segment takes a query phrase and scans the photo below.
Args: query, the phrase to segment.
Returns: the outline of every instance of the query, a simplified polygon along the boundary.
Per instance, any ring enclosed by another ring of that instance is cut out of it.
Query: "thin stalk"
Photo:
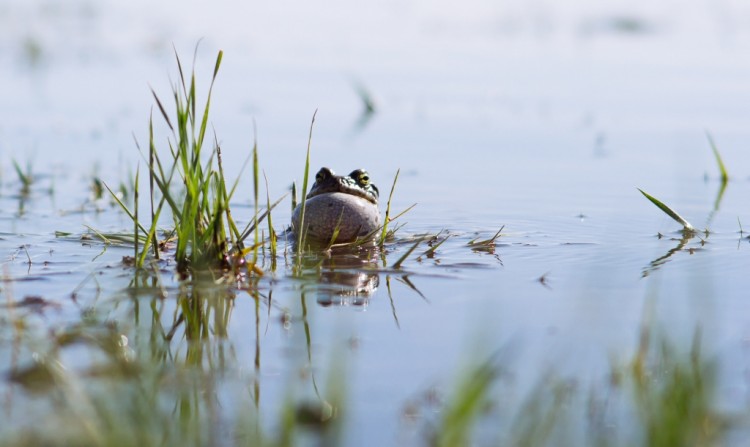
[[[113,198],[118,204],[124,212],[128,215],[130,219],[136,222],[137,228],[141,230],[145,235],[147,232],[145,229],[137,220],[131,211],[127,207],[111,189],[106,183],[107,182],[102,182],[105,187],[110,193]]]
[[[138,228],[139,192],[138,188],[139,182],[139,176],[140,164],[137,167],[135,179],[134,198],[134,235],[137,237],[134,237],[134,260],[138,259],[139,244],[138,243]]]
[[[154,187],[155,175],[154,165],[156,158],[156,151],[153,134],[153,112],[151,112],[149,120],[149,185],[151,214],[152,228],[157,218],[157,214],[154,207],[154,195],[155,191]],[[155,231],[153,237],[152,245],[154,249],[154,255],[155,259],[159,260],[158,242]],[[136,180],[135,188],[137,188],[137,182]]]
[[[305,224],[304,226],[305,217],[306,199],[308,183],[310,162],[311,143],[312,139],[312,133],[317,112],[316,108],[312,118],[309,133],[303,181],[303,187],[301,199],[300,221],[299,219],[300,227],[297,231],[298,262],[301,262],[301,253],[305,239]]]
[[[385,214],[384,221],[381,233],[380,239],[377,244],[382,248],[386,238],[387,233],[388,225],[390,221],[390,210],[391,202],[397,181],[400,173],[400,169],[398,169],[396,174],[390,191]]]
[[[267,218],[268,227],[270,244],[270,253],[272,266],[272,270],[275,270],[276,261],[277,245],[277,237],[273,227],[273,225],[270,211],[271,207],[270,196],[268,184],[268,180],[264,171],[263,174],[266,186],[267,198],[267,209],[269,210]]]
[[[254,141],[252,152],[253,160],[253,191],[255,216],[257,216],[259,211],[259,167],[257,143],[257,137]],[[254,235],[255,249],[253,252],[253,264],[257,264],[258,256],[258,251],[257,247],[259,243],[259,229],[256,224]]]

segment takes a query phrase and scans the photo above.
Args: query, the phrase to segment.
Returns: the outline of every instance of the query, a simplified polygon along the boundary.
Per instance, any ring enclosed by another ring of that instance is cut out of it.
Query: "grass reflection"
[[[106,300],[97,303],[76,322],[41,336],[21,331],[27,314],[12,314],[13,348],[20,352],[9,371],[4,411],[8,420],[19,420],[16,407],[28,411],[41,401],[45,405],[32,417],[45,419],[44,426],[11,424],[0,428],[0,445],[235,445],[286,446],[304,444],[345,445],[351,426],[347,403],[352,380],[346,371],[351,358],[345,350],[315,349],[323,331],[312,315],[324,273],[361,268],[355,261],[378,266],[379,257],[338,253],[309,261],[292,311],[275,302],[272,291],[262,292],[268,283],[242,288],[206,280],[186,282],[171,290],[160,286],[159,270],[137,270],[130,293],[112,306],[118,311],[108,314]],[[646,323],[638,333],[638,343],[627,361],[615,364],[589,387],[578,377],[564,377],[559,371],[515,369],[506,350],[468,367],[455,380],[408,403],[408,418],[417,429],[410,445],[626,446],[719,445],[732,432],[741,432],[748,419],[743,415],[728,417],[716,408],[716,390],[719,385],[715,364],[702,352],[700,331],[696,331],[692,344],[686,351]],[[264,373],[270,355],[263,350],[272,308],[283,315],[279,330],[297,331],[299,337],[289,341],[300,355],[287,358],[289,375],[280,393]],[[400,328],[395,301],[390,293],[392,278],[410,285],[408,275],[397,277],[395,269],[384,275],[394,321]],[[245,366],[229,329],[245,326],[247,363]],[[241,320],[236,310],[243,299],[248,318]],[[321,351],[334,352],[326,366]],[[383,272],[375,268],[368,273],[377,276]]]

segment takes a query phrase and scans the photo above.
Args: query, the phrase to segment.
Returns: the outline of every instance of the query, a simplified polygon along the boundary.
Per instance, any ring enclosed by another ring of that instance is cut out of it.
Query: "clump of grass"
[[[478,252],[485,252],[493,254],[496,247],[496,240],[500,237],[505,225],[502,225],[500,228],[491,238],[482,240],[476,238],[468,242],[467,244],[473,251]]]
[[[202,117],[197,118],[195,73],[192,73],[189,83],[184,78],[179,56],[177,60],[181,83],[173,88],[175,112],[177,120],[176,129],[172,124],[169,116],[155,92],[154,97],[166,122],[173,133],[175,147],[169,146],[175,159],[170,172],[163,172],[160,158],[156,151],[152,132],[150,138],[150,173],[164,199],[171,209],[177,234],[176,257],[178,270],[186,272],[190,269],[200,269],[218,266],[227,252],[227,227],[235,227],[227,213],[229,205],[224,177],[213,169],[214,157],[220,156],[219,147],[215,146],[205,165],[202,154],[209,115],[212,91],[224,52],[219,52],[216,61]],[[184,197],[175,197],[170,188],[174,170],[178,170],[184,186]],[[178,199],[183,199],[180,206]]]
[[[221,161],[221,149],[215,137],[211,148],[207,148],[206,136],[213,89],[223,57],[221,50],[217,56],[205,103],[200,110],[197,104],[195,71],[186,79],[179,56],[176,57],[180,80],[173,86],[173,115],[169,114],[156,92],[152,91],[157,106],[172,135],[168,142],[170,157],[164,160],[157,149],[154,133],[153,116],[149,122],[149,147],[148,158],[151,213],[149,229],[140,224],[138,217],[138,200],[135,201],[135,212],[131,213],[120,199],[107,187],[114,198],[134,222],[135,232],[145,236],[145,242],[140,252],[136,249],[137,266],[142,267],[148,252],[152,249],[155,256],[159,257],[156,231],[160,216],[165,206],[171,213],[174,224],[173,233],[176,239],[175,255],[178,271],[185,275],[206,270],[227,269],[231,258],[253,252],[253,265],[248,265],[248,271],[259,272],[253,266],[258,257],[259,236],[257,224],[268,215],[277,202],[272,205],[268,199],[268,208],[259,216],[258,164],[257,141],[252,152],[256,216],[244,231],[240,232],[232,216],[229,203],[237,187],[238,178],[230,187],[225,178]],[[244,250],[244,240],[253,233],[256,241],[250,250]]]
[[[679,223],[683,226],[683,232],[687,234],[692,234],[696,232],[695,228],[685,219],[672,209],[656,198],[647,193],[639,188],[637,188],[644,196],[656,206],[673,219]]]

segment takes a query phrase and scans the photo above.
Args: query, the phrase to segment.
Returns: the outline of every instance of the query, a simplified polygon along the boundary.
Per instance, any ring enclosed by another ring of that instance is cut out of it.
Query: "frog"
[[[297,236],[302,228],[306,240],[327,244],[352,242],[359,238],[366,238],[373,235],[380,225],[380,214],[378,206],[379,191],[376,185],[372,183],[369,173],[364,169],[355,169],[347,175],[336,175],[334,171],[327,167],[322,167],[315,176],[315,181],[306,197],[304,219],[302,219],[302,203],[295,208],[292,215],[292,232]]]

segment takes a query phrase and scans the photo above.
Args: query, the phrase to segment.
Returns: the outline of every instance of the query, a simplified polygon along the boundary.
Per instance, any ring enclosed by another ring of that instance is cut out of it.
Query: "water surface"
[[[310,118],[318,110],[312,141],[312,166],[328,166],[341,173],[364,166],[384,193],[401,169],[392,207],[398,211],[418,203],[401,221],[406,223],[375,265],[392,265],[418,234],[451,235],[432,258],[411,256],[399,271],[369,267],[350,268],[333,276],[362,275],[378,286],[371,295],[342,299],[332,285],[293,277],[287,256],[251,290],[236,289],[225,337],[215,334],[204,351],[206,368],[225,365],[215,393],[228,408],[252,394],[267,431],[274,431],[286,393],[315,397],[314,385],[323,388],[337,357],[345,380],[347,411],[344,444],[389,445],[400,439],[418,444],[422,416],[411,422],[401,417],[409,404],[434,386],[446,394],[465,365],[505,348],[521,396],[547,370],[585,383],[606,378],[612,359],[626,359],[634,350],[645,318],[686,347],[697,328],[720,366],[718,406],[743,409],[747,388],[747,233],[739,234],[741,224],[750,229],[748,134],[750,65],[745,55],[750,41],[743,6],[729,1],[719,6],[695,1],[672,8],[641,2],[622,7],[581,1],[559,5],[475,2],[458,10],[450,3],[391,2],[361,9],[344,2],[315,6],[297,2],[252,5],[181,3],[10,2],[0,8],[0,154],[2,178],[0,228],[5,282],[2,289],[8,303],[40,296],[48,306],[23,308],[35,337],[69,329],[89,317],[98,324],[113,322],[136,354],[149,349],[151,310],[158,307],[166,332],[183,288],[170,265],[162,265],[160,291],[128,288],[135,272],[121,261],[132,249],[79,239],[92,228],[110,232],[128,230],[132,224],[108,199],[92,200],[90,190],[94,176],[114,185],[131,180],[138,164],[145,169],[132,137],[145,147],[149,112],[157,116],[149,85],[165,100],[177,75],[172,44],[189,68],[194,45],[202,37],[195,68],[205,88],[217,50],[226,52],[214,93],[211,123],[221,144],[228,178],[242,175],[233,213],[244,224],[253,214],[250,174],[239,170],[257,139],[271,198],[283,195],[293,181],[301,182]],[[3,383],[6,419],[32,426],[34,411],[47,418],[44,400],[15,382]],[[638,194],[637,186],[651,192],[709,233],[680,244],[679,226]],[[15,350],[13,329],[3,333],[3,365],[30,363],[36,349]],[[732,176],[723,196],[706,131],[713,135]],[[64,350],[64,363],[96,363],[97,355],[81,347]],[[467,244],[477,237],[488,238],[503,226],[503,233],[492,251],[473,251]],[[23,192],[12,162],[31,169],[37,178],[28,193]],[[187,359],[194,349],[185,338],[170,341],[170,358]],[[278,232],[290,221],[288,200],[273,213]],[[376,112],[366,115],[357,88],[364,88],[375,100]],[[156,131],[162,142],[169,136],[163,126]]]

